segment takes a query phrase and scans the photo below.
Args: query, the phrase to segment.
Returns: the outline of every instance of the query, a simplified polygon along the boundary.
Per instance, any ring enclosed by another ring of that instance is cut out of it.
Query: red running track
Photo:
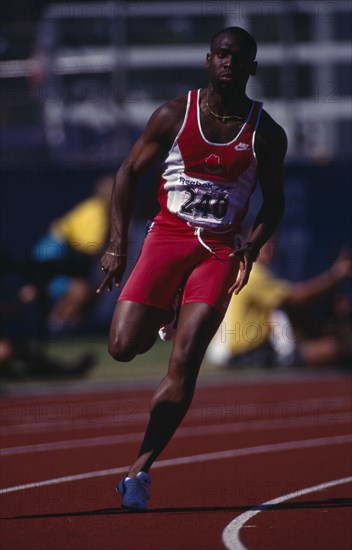
[[[65,393],[38,395],[4,396],[1,405],[2,442],[1,459],[1,550],[95,550],[99,549],[188,550],[246,549],[275,550],[349,550],[352,546],[351,519],[351,378],[341,373],[298,377],[289,376],[248,381],[227,377],[225,381],[200,383],[191,410],[169,446],[154,465],[150,509],[144,515],[121,511],[114,487],[137,452],[146,422],[151,388],[95,390],[89,385],[76,393],[70,385]]]

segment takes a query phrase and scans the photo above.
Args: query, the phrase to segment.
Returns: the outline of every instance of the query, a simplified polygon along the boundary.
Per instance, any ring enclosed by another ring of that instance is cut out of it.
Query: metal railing
[[[339,0],[333,2],[319,1],[286,2],[281,0],[258,2],[111,2],[51,4],[44,11],[37,38],[37,49],[32,58],[0,62],[0,77],[10,85],[11,80],[30,76],[42,70],[44,77],[35,94],[43,108],[43,120],[50,149],[62,152],[67,146],[67,126],[90,126],[100,135],[112,140],[112,133],[116,142],[107,152],[116,158],[123,157],[130,143],[130,126],[136,131],[141,128],[157,105],[167,100],[170,87],[166,88],[165,74],[184,70],[190,81],[179,83],[186,88],[198,83],[209,46],[205,41],[200,42],[196,32],[192,34],[192,29],[201,29],[201,23],[214,21],[223,26],[239,25],[252,30],[254,19],[258,22],[263,15],[278,18],[279,38],[276,42],[259,42],[258,60],[264,74],[267,67],[278,67],[277,92],[272,96],[265,95],[265,77],[258,75],[249,82],[248,94],[264,101],[273,117],[286,128],[289,138],[289,156],[293,159],[301,157],[311,160],[325,160],[348,152],[339,142],[339,124],[352,120],[352,92],[341,95],[335,66],[348,65],[351,60],[351,44],[349,40],[338,41],[334,39],[333,30],[337,14],[351,14],[352,6],[349,1]],[[80,43],[78,26],[75,35],[76,45],[65,43],[63,31],[68,24],[74,27],[79,22],[96,23],[100,28],[101,44],[90,43],[86,36]],[[297,42],[294,37],[294,16],[302,13],[310,17],[310,41]],[[136,44],[133,40],[133,26],[136,21],[143,22],[148,40],[155,24],[155,36],[162,35],[163,43]],[[302,98],[297,91],[297,70],[298,66],[308,66],[312,79],[311,91]],[[148,72],[153,71],[153,79],[160,79],[159,94],[165,93],[165,97],[156,97],[150,85]],[[168,44],[167,34],[158,24],[164,18],[175,25]],[[103,84],[99,79],[108,75]]]

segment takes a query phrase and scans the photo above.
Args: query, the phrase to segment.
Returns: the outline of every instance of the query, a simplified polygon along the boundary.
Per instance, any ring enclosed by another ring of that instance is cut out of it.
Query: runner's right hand
[[[112,290],[115,278],[115,285],[117,288],[120,286],[122,278],[126,268],[127,263],[127,259],[126,255],[117,256],[110,253],[107,250],[102,257],[100,261],[101,267],[105,274],[103,279],[100,285],[96,291],[97,294],[100,294],[103,290],[107,289],[110,293]]]

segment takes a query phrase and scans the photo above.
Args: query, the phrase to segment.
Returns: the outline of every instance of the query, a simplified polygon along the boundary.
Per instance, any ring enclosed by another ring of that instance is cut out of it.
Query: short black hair
[[[243,28],[235,26],[231,26],[233,27],[228,27],[221,30],[216,33],[212,38],[210,43],[211,51],[213,51],[214,45],[215,40],[222,34],[231,33],[239,35],[244,40],[246,48],[247,48],[249,53],[253,56],[253,59],[255,59],[257,52],[257,44],[255,40],[251,34]]]

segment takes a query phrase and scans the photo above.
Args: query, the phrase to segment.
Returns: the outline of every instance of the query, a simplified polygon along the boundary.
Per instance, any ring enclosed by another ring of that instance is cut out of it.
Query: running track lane
[[[160,458],[153,472],[153,491],[150,511],[144,515],[127,513],[118,509],[113,487],[138,447],[138,434],[142,432],[146,419],[143,409],[150,391],[70,395],[71,402],[80,403],[75,418],[68,414],[67,396],[60,396],[7,399],[3,409],[4,430],[1,478],[3,488],[12,488],[12,492],[2,493],[1,549],[95,549],[138,548],[187,550],[225,548],[222,533],[230,523],[250,509],[292,493],[299,493],[290,502],[282,501],[277,506],[262,511],[243,525],[240,538],[248,549],[300,548],[304,550],[327,549],[347,550],[351,546],[349,495],[349,483],[324,487],[323,483],[340,480],[350,475],[351,444],[349,436],[350,378],[337,376],[256,384],[201,386],[189,415],[177,436]],[[121,410],[133,404],[134,412],[119,416],[118,422],[108,414],[113,401]],[[57,430],[53,429],[53,404],[60,408],[60,417],[56,415]],[[37,487],[14,490],[17,485],[41,481]],[[100,472],[105,469],[105,475],[83,477],[81,473]],[[299,491],[316,486],[320,488],[308,494]],[[91,422],[94,410],[103,412],[96,415],[96,422]],[[91,404],[89,421],[84,413]],[[76,476],[70,481],[59,479]],[[112,440],[119,435],[120,441]]]

